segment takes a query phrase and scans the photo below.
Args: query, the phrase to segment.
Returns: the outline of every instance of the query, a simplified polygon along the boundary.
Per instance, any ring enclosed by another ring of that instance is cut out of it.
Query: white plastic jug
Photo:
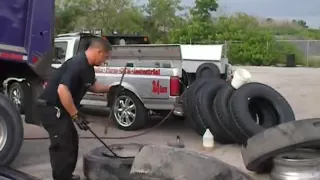
[[[212,150],[214,147],[214,138],[212,134],[209,129],[206,129],[205,133],[204,134],[202,140],[203,138],[203,146],[205,150]]]
[[[233,78],[231,82],[231,85],[236,89],[240,88],[242,85],[249,82],[251,78],[251,73],[245,69],[241,68],[238,68],[235,72]]]

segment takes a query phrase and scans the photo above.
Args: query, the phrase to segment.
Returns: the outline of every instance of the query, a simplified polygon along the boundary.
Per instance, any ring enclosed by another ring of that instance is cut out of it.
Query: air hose
[[[129,157],[122,157],[116,154],[106,143],[101,140],[106,139],[128,139],[141,136],[151,132],[155,129],[159,127],[161,125],[173,114],[174,108],[160,121],[160,122],[148,129],[140,133],[128,136],[106,137],[99,137],[90,127],[89,130],[94,137],[79,137],[79,139],[96,139],[101,143],[102,143],[104,147],[105,147],[111,152],[114,157],[121,158],[131,158]],[[126,70],[128,66],[128,64],[126,64],[122,73],[122,74],[119,85],[117,86],[118,90],[116,91],[115,100],[121,91],[122,85],[122,84],[124,77],[125,73],[126,75]],[[24,138],[24,140],[46,140],[50,138],[48,137],[34,137],[30,138]],[[109,115],[109,119],[111,118],[113,111],[114,108],[111,108],[111,111]],[[180,98],[182,98],[184,95],[186,91],[185,91],[181,94]],[[184,83],[179,80],[181,84],[185,87]],[[175,107],[179,101],[179,99],[174,106]]]

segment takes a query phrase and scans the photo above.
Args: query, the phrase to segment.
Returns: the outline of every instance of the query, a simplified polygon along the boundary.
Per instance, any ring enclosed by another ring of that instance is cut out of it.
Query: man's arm
[[[61,102],[64,107],[70,115],[71,117],[77,114],[78,112],[78,111],[74,103],[72,96],[68,87],[69,86],[63,85],[65,84],[60,84],[58,87],[58,94]]]
[[[63,75],[57,90],[58,96],[59,94],[60,102],[61,102],[63,106],[70,115],[71,116],[77,115],[78,111],[74,103],[70,90],[73,81],[76,81],[77,78],[76,77],[80,74],[78,74],[76,69],[72,69],[68,71]]]
[[[108,93],[110,88],[110,86],[104,85],[100,83],[97,82],[97,81],[90,87],[90,91],[96,93]]]

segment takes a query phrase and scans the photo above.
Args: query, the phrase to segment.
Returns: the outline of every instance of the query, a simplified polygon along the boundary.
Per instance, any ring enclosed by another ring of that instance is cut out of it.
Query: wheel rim
[[[120,125],[124,127],[128,127],[131,126],[134,121],[136,117],[136,107],[133,101],[130,97],[126,96],[121,96],[119,97],[118,97],[115,103],[114,110],[114,115],[116,119],[116,120]]]
[[[0,119],[0,151],[2,151],[6,143],[7,139],[7,127],[5,122],[3,118],[1,116]]]
[[[11,95],[11,99],[16,108],[19,109],[21,105],[21,94],[19,90],[17,89],[13,89]]]

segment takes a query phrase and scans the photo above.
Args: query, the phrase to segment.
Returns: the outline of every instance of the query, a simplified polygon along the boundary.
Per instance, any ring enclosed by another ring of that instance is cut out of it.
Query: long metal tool
[[[111,152],[114,156],[119,158],[121,156],[118,156],[105,142],[92,130],[89,126],[88,129],[94,136],[98,141],[100,141],[103,146]]]
[[[114,99],[116,99],[120,92],[121,92],[122,84],[124,77],[125,73],[126,75],[127,66],[128,68],[128,64],[127,62],[122,73],[122,75],[118,86],[116,92]],[[111,108],[110,113],[108,118],[105,122],[105,125],[104,134],[107,134],[108,129],[109,125],[109,120],[110,120],[114,110],[114,103]]]
[[[88,129],[99,142],[115,156],[113,157],[121,158],[121,156],[117,155],[101,138],[89,127]],[[128,62],[125,66],[123,71],[122,74],[118,88],[116,91],[115,98],[114,96],[115,100],[120,92],[121,92],[122,84],[124,77],[125,74],[127,69],[128,64]],[[112,107],[108,118],[105,123],[105,128],[104,133],[107,134],[107,130],[109,125],[109,121],[112,115],[114,107]]]

